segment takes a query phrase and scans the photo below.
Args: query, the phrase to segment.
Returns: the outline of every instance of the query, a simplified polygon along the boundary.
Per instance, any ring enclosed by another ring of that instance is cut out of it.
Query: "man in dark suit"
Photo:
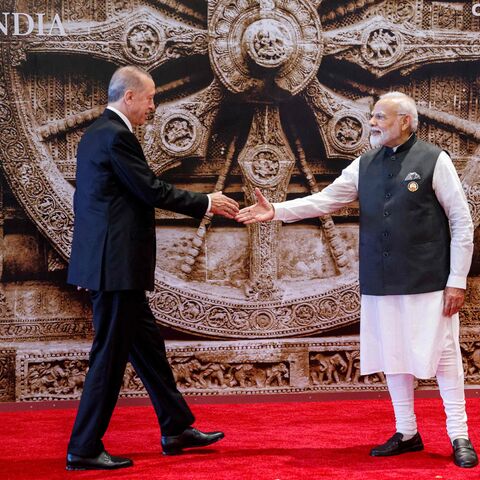
[[[164,454],[178,454],[185,448],[210,445],[224,437],[222,432],[203,433],[192,427],[194,416],[177,388],[166,356],[164,342],[149,306],[145,291],[154,289],[155,251],[155,206],[201,219],[206,212],[233,218],[238,211],[238,203],[219,192],[208,195],[178,189],[156,177],[148,166],[140,144],[131,127],[143,124],[154,110],[155,85],[151,75],[137,67],[127,66],[117,70],[110,81],[107,110],[88,128],[78,145],[76,184],[74,200],[75,223],[68,277],[68,282],[90,291],[93,307],[94,338],[90,354],[89,369],[67,452],[67,469],[111,469],[132,466],[131,459],[111,456],[106,452],[102,442],[117,400],[127,361],[130,360],[149,393],[160,425],[162,436],[161,442]]]

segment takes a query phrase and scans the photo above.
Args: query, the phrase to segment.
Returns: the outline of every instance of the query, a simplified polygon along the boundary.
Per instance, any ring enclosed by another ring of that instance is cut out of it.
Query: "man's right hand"
[[[257,199],[257,203],[251,206],[242,209],[235,218],[238,222],[246,224],[251,224],[259,222],[264,222],[269,221],[273,219],[275,213],[273,205],[266,199],[258,188],[255,188],[255,195]]]
[[[210,213],[215,215],[217,214],[225,216],[227,218],[234,219],[239,212],[239,207],[238,203],[234,200],[224,195],[223,195],[221,191],[210,194],[211,205],[210,208]]]

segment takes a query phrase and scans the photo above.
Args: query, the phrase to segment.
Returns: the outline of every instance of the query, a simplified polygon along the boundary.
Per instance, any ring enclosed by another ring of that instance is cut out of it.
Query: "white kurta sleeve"
[[[275,214],[274,220],[280,220],[284,222],[294,222],[306,218],[311,218],[329,214],[350,203],[358,198],[358,181],[360,156],[347,167],[343,170],[341,174],[335,181],[320,192],[305,197],[279,203],[273,203]]]
[[[439,156],[435,167],[432,184],[436,195],[446,214],[449,220],[451,236],[450,257],[450,274],[446,286],[461,288],[465,289],[467,276],[470,268],[473,251],[473,225],[466,197],[458,175],[451,159],[445,152],[441,152]]]

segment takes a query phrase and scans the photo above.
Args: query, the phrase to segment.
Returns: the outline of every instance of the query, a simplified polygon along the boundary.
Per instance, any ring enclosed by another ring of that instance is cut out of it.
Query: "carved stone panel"
[[[0,401],[15,401],[15,388],[16,384],[15,365],[15,356],[16,354],[15,349],[8,349],[2,348],[0,351]]]
[[[71,289],[47,283],[33,282],[21,282],[14,284],[0,285],[0,341],[7,342],[34,340],[45,340],[84,338],[92,333],[92,328],[90,314],[90,308],[87,302],[88,296],[75,293]]]
[[[387,389],[383,373],[361,376],[359,362],[359,336],[345,336],[341,338],[330,337],[286,340],[256,340],[220,342],[167,342],[167,354],[178,388],[187,395],[203,396],[218,395],[295,393],[346,391],[355,392]],[[80,399],[88,363],[89,344],[85,342],[76,343],[53,343],[31,351],[26,344],[0,352],[0,391],[4,400],[30,401]],[[467,329],[462,334],[460,340],[464,361],[466,385],[477,386],[480,376],[480,341],[474,329]],[[133,397],[146,396],[145,388],[132,366],[128,364],[125,372],[121,393],[121,397]],[[420,389],[436,388],[436,380],[420,380],[416,386]]]

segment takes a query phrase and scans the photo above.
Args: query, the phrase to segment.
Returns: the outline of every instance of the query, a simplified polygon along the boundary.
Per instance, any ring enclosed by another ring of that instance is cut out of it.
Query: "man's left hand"
[[[447,316],[451,316],[458,313],[464,302],[465,290],[460,288],[450,287],[446,287],[444,291],[444,300],[443,315]]]

